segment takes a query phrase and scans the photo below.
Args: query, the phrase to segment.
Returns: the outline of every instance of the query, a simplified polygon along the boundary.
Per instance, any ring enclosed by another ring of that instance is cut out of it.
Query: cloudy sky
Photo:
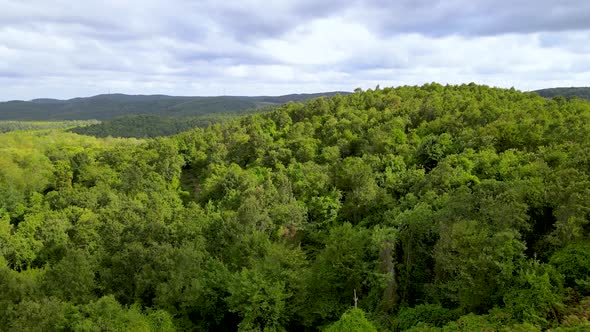
[[[313,92],[389,86],[422,84],[433,81],[452,84],[474,82],[523,90],[560,86],[590,86],[590,0],[580,0],[296,0],[0,0],[0,100],[27,99],[42,97],[66,98],[107,93],[194,95],[275,95],[299,92]]]

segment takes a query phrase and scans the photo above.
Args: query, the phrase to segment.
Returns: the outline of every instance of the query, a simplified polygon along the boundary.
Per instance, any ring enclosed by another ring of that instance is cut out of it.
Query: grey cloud
[[[588,82],[586,55],[590,54],[590,2],[585,0],[511,0],[347,0],[197,0],[90,0],[75,2],[67,0],[0,0],[0,78],[6,88],[0,100],[16,96],[74,96],[82,94],[109,91],[141,93],[196,94],[217,94],[225,90],[241,94],[295,92],[337,89],[349,90],[363,85],[410,84],[439,80],[452,83],[465,81],[504,82],[540,85],[542,74],[553,80],[566,80],[569,73],[576,82]]]
[[[362,19],[368,21],[372,17],[374,21],[373,25],[379,29],[382,34],[409,33],[415,32],[430,36],[460,35],[469,36],[492,35],[511,33],[528,33],[548,31],[582,30],[590,29],[590,2],[583,0],[564,0],[560,1],[546,0],[526,0],[518,1],[496,0],[460,1],[455,0],[443,1],[408,1],[365,0],[359,8],[362,13],[362,8],[367,8]]]
[[[330,0],[325,1],[305,0],[303,1],[276,1],[280,4],[273,9],[273,3],[266,1],[250,1],[249,5],[236,6],[236,2],[231,1],[227,3],[200,1],[196,4],[187,6],[187,10],[199,13],[200,17],[215,26],[222,27],[225,32],[238,40],[245,42],[263,38],[278,38],[297,27],[303,27],[316,19],[338,16],[347,13],[349,20],[371,27],[381,35],[388,36],[404,33],[418,33],[429,36],[438,37],[450,35],[459,35],[473,37],[483,35],[493,35],[511,33],[528,33],[548,31],[582,30],[590,29],[590,2],[583,0],[564,0],[560,1],[548,0],[523,0],[519,1],[499,0],[480,0],[476,1],[454,0],[350,0],[346,1]]]
[[[43,1],[30,1],[28,5],[12,1],[0,16],[0,26],[46,22],[56,24],[83,25],[91,37],[113,40],[145,37],[146,34],[171,36],[186,41],[201,41],[210,29],[219,29],[240,41],[248,42],[262,38],[277,38],[296,27],[304,26],[314,19],[337,16],[346,11],[350,19],[372,27],[384,35],[404,33],[418,33],[430,36],[462,35],[471,36],[590,29],[590,2],[585,0],[515,0],[480,0],[476,1],[454,0],[356,0],[340,1],[336,0],[264,1],[226,1],[206,0],[200,1],[179,0],[175,1],[133,1],[126,7],[119,2],[107,2],[102,5],[88,1],[82,2],[72,9],[68,8],[71,2],[58,1],[54,4]]]
[[[350,4],[340,5],[338,0],[327,0],[323,1],[311,0],[303,0],[301,1],[276,1],[285,5],[272,9],[272,2],[266,1],[257,1],[257,4],[249,7],[226,5],[218,5],[220,2],[214,2],[200,8],[205,13],[206,17],[219,26],[223,26],[225,31],[238,39],[246,42],[260,38],[273,38],[278,37],[298,26],[304,25],[313,19],[336,15],[339,11],[349,7]]]
[[[0,70],[0,78],[9,78],[7,79],[14,78],[22,78],[26,76],[21,73],[16,71],[8,71]]]

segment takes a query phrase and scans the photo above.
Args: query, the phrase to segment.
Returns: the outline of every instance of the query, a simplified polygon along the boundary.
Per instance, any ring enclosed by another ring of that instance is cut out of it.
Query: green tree
[[[330,332],[372,332],[376,332],[377,328],[365,317],[365,313],[360,309],[351,309],[343,314],[339,320],[328,327],[323,331]]]

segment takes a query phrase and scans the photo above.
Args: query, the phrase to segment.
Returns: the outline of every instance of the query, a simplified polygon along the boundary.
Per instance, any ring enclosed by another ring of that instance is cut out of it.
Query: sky
[[[47,98],[68,98],[106,93],[189,95],[274,95],[331,91],[351,91],[359,87],[365,89],[379,86],[419,85],[431,82],[446,84],[475,83],[526,90],[562,86],[590,86],[590,0],[348,0],[85,0],[0,0],[0,100]]]

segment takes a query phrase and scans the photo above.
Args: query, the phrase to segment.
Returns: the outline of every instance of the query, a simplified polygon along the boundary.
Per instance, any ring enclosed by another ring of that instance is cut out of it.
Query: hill
[[[86,126],[99,124],[99,121],[93,120],[73,120],[69,121],[61,121],[57,122],[47,121],[0,121],[0,133],[15,131],[32,130],[55,129],[82,128]]]
[[[557,96],[570,97],[576,97],[585,99],[590,101],[590,87],[564,87],[560,88],[551,88],[532,91],[544,97],[548,98],[552,98]]]
[[[297,94],[273,97],[267,96],[252,97],[242,96],[192,97],[184,97],[160,95],[141,95],[107,94],[84,98],[76,98],[67,100],[45,99],[36,99],[29,101],[10,101],[0,103],[0,120],[58,121],[63,120],[106,120],[128,115],[153,115],[171,117],[183,117],[225,112],[235,112],[280,104],[290,101],[302,101],[321,96],[333,96],[336,92],[308,94]]]
[[[217,113],[186,117],[175,117],[152,115],[127,115],[98,123],[89,124],[85,123],[79,126],[69,129],[69,131],[82,135],[98,137],[121,137],[150,138],[174,135],[193,128],[206,127],[212,124],[222,122],[244,114],[254,112],[250,110],[230,113]],[[0,132],[1,130],[1,122],[0,123]]]
[[[284,105],[267,112],[240,116],[206,128],[196,128],[171,137],[148,139],[100,139],[57,130],[0,134],[0,310],[0,330],[15,331],[433,331],[589,331],[590,321],[590,103],[578,98],[545,99],[536,94],[476,85],[447,86],[429,84],[419,87],[384,88]]]

